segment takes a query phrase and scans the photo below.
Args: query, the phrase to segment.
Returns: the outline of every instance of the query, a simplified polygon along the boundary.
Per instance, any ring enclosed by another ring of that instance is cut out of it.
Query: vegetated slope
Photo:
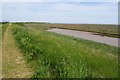
[[[9,26],[5,24],[3,24],[3,28],[4,32],[3,30],[4,34],[3,36],[2,51],[2,78],[29,78],[31,77],[33,73],[32,70],[28,64],[27,65],[24,59],[22,54],[18,48],[15,44],[15,41],[14,41],[11,29],[12,26],[9,25]],[[5,27],[5,31],[4,29]]]
[[[77,78],[96,77],[112,77],[110,78],[118,77],[118,57],[117,59],[118,48],[94,42],[81,39],[73,38],[74,37],[65,36],[49,32],[44,31],[44,30],[32,28],[24,27],[18,25],[14,25],[13,32],[13,34],[18,45],[20,47],[29,63],[31,64],[34,69],[36,73],[34,74],[33,78]]]

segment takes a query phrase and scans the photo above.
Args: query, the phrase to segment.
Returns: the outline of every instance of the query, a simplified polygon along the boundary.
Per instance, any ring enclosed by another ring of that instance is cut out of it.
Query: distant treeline
[[[15,23],[33,23],[44,24],[51,24],[47,22],[12,22]]]
[[[6,21],[4,22],[0,22],[0,24],[5,24],[10,23]]]

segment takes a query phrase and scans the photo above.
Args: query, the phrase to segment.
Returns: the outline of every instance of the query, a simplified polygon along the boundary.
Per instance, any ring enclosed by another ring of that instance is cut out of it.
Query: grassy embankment
[[[115,37],[120,38],[120,35],[118,31],[118,25],[109,25],[105,24],[107,25],[103,24],[105,25],[99,24],[56,24],[42,23],[26,23],[27,26],[34,26],[38,28],[40,28],[39,25],[42,25],[46,27],[43,27],[47,29],[48,28],[55,28],[66,29],[75,30],[82,31],[93,32],[93,34],[101,35],[102,36]]]
[[[75,38],[58,34],[50,32],[44,31],[46,30],[40,29],[44,26],[39,24],[40,27],[41,25],[41,28],[39,29],[33,26],[29,27],[22,27],[22,25],[13,25],[13,34],[15,38],[16,42],[24,54],[25,57],[27,61],[31,64],[34,69],[35,73],[36,72],[33,77],[36,78],[76,78],[95,77],[118,77],[118,57],[117,59],[118,48],[103,44],[95,42],[82,39]]]

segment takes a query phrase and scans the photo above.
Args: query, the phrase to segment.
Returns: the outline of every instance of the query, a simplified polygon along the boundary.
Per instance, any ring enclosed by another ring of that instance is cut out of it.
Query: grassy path
[[[11,25],[10,23],[4,34],[3,41],[3,46],[2,61],[3,65],[2,66],[3,70],[2,68],[2,77],[5,78],[28,78],[32,76],[33,72],[32,73],[32,68],[30,68],[30,67],[25,61],[22,54],[18,48],[17,46],[16,48],[15,42],[13,38],[12,32],[11,29]]]
[[[2,77],[2,24],[0,24],[0,80]]]

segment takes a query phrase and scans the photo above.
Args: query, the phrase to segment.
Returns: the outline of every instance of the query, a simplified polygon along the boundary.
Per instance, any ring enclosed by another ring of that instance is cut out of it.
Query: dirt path
[[[0,24],[0,80],[1,80],[2,76],[2,24]]]
[[[22,54],[18,48],[19,47],[16,47],[15,41],[14,41],[11,29],[11,24],[9,24],[8,28],[7,28],[3,38],[2,53],[2,65],[3,63],[2,68],[2,77],[5,78],[30,78],[32,76],[33,72],[32,73],[32,68],[30,68],[30,67],[25,61]]]
[[[48,30],[49,31],[54,32],[67,35],[72,36],[79,38],[81,38],[94,41],[106,44],[118,47],[118,38],[107,37],[105,36],[95,35],[90,32],[77,31],[73,30],[61,29],[56,29],[52,28],[54,29]],[[119,40],[120,40],[120,39],[119,38]],[[120,47],[120,46],[119,45],[119,47]]]

